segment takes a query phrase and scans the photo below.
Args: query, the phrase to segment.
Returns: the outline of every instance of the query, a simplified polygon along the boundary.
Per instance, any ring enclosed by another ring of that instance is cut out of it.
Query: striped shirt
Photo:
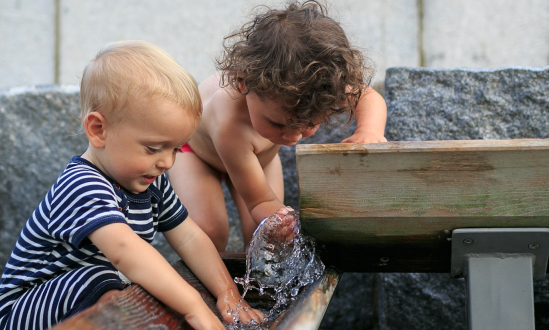
[[[28,220],[5,267],[0,283],[0,329],[4,328],[12,306],[22,294],[34,287],[69,271],[87,266],[100,265],[115,269],[109,261],[87,237],[91,233],[102,226],[113,223],[127,223],[138,236],[151,243],[157,231],[167,231],[174,228],[187,218],[188,213],[173,191],[165,174],[161,176],[143,193],[133,194],[125,190],[85,159],[75,156]],[[75,281],[74,286],[79,286]]]

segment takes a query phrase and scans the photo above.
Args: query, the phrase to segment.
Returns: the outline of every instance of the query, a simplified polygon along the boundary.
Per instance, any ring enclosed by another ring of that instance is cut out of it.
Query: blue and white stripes
[[[94,165],[79,157],[75,156],[31,216],[22,231],[5,269],[0,282],[0,329],[40,329],[56,323],[75,307],[84,308],[94,303],[107,287],[119,287],[121,282],[116,271],[107,259],[86,237],[101,226],[113,223],[127,223],[135,233],[151,243],[157,231],[167,231],[179,225],[187,216],[187,211],[174,193],[165,175],[160,176],[144,193],[132,194],[122,189],[113,181],[100,172]],[[95,292],[99,285],[95,300],[86,305],[80,301],[83,296],[91,297],[90,292]],[[31,320],[30,315],[37,318]]]

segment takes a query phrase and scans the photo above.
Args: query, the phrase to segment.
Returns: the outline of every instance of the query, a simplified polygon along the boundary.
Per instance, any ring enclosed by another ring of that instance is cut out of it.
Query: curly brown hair
[[[326,122],[334,114],[349,113],[349,121],[354,117],[356,105],[365,87],[369,85],[374,71],[365,65],[366,60],[360,51],[352,47],[339,23],[327,16],[327,8],[316,1],[307,1],[301,4],[291,1],[284,10],[269,9],[236,31],[224,38],[224,52],[221,58],[217,60],[217,68],[221,73],[221,87],[231,86],[243,95],[252,92],[261,98],[283,101],[288,113],[287,124],[293,127],[313,127],[320,122]]]

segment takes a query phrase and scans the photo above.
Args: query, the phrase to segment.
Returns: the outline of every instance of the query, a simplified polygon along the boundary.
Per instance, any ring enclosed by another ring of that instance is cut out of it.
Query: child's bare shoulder
[[[258,154],[273,147],[272,143],[261,136],[254,128],[251,122],[245,95],[239,94],[235,97],[230,90],[224,89],[220,89],[215,94],[210,101],[209,107],[211,107],[210,111],[215,112],[215,126],[210,127],[210,135],[215,144],[222,147],[222,151],[226,146],[230,152],[235,153],[238,149],[242,152],[251,152]]]
[[[233,95],[225,88],[218,88],[203,104],[203,114],[200,125],[204,127],[211,139],[216,144],[225,142],[234,138],[243,139],[247,132],[254,129],[252,128],[247,110],[247,105],[245,96],[241,95]]]

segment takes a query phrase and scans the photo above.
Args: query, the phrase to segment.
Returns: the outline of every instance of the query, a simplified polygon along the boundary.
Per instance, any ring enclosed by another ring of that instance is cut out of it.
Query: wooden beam
[[[314,237],[323,249],[322,261],[343,271],[394,272],[450,272],[450,237],[452,229],[479,227],[549,227],[549,139],[522,139],[518,140],[469,140],[461,141],[393,142],[374,144],[336,144],[298,145],[296,154],[302,224],[304,232]]]

